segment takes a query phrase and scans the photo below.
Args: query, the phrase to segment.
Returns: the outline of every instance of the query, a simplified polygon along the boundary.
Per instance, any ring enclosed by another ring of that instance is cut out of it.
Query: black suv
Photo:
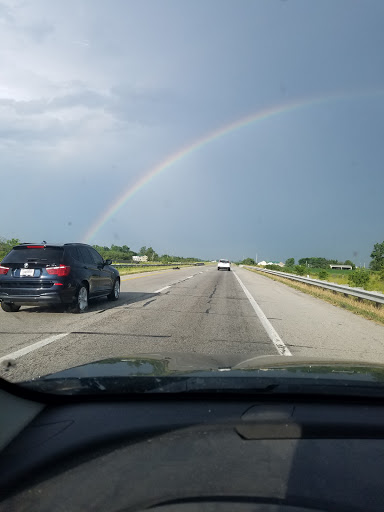
[[[2,309],[7,312],[15,312],[19,310],[21,305],[38,305],[65,304],[73,306],[73,311],[81,313],[88,307],[88,298],[106,296],[111,300],[118,300],[120,293],[120,278],[119,273],[111,264],[111,260],[104,261],[103,257],[93,248],[89,245],[77,243],[57,244],[33,244],[29,243],[16,246],[5,256],[0,265],[0,299]]]

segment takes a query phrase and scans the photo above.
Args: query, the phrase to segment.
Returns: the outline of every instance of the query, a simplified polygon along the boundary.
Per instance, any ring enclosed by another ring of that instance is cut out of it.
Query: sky
[[[79,241],[101,245],[127,245],[136,252],[144,245],[153,247],[157,252],[208,259],[228,258],[234,261],[247,257],[277,261],[314,256],[340,259],[368,265],[373,244],[384,241],[384,143],[384,30],[384,2],[380,0],[241,0],[113,0],[32,0],[0,1],[0,236],[28,241],[70,242]]]

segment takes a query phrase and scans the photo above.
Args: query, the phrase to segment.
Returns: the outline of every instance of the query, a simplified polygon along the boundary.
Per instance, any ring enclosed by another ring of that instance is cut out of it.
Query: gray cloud
[[[125,123],[153,124],[167,122],[174,117],[176,102],[171,92],[158,90],[140,90],[128,86],[113,87],[110,91],[104,92],[83,88],[53,97],[30,100],[18,100],[7,98],[0,98],[0,107],[8,109],[18,116],[40,116],[46,114],[51,114],[61,111],[69,111],[75,108],[83,108],[96,114],[101,111],[107,113],[117,121]],[[35,129],[32,123],[31,130]]]
[[[20,31],[21,30],[25,33],[34,41],[38,43],[43,43],[48,37],[54,33],[55,29],[53,25],[46,21],[42,20],[36,22],[29,25],[25,25],[20,27]]]
[[[2,22],[13,23],[14,21],[14,16],[10,13],[12,12],[10,8],[6,5],[4,3],[0,3],[0,20],[4,21]]]
[[[37,43],[44,43],[48,36],[55,32],[54,25],[43,18],[39,18],[34,21],[26,23],[20,19],[18,15],[22,10],[22,6],[18,5],[7,5],[3,3],[0,3],[0,20],[11,29],[13,33],[17,33],[27,37]]]
[[[44,142],[44,144],[49,144],[72,135],[78,126],[75,122],[68,122],[64,123],[57,119],[48,119],[43,122],[37,123],[34,119],[27,120],[23,119],[23,120],[12,121],[8,120],[5,122],[0,120],[0,142],[8,141],[12,141],[16,143],[22,143]]]

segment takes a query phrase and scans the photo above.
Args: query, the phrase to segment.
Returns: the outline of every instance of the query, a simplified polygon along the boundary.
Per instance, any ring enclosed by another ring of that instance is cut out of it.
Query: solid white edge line
[[[288,348],[284,343],[255,300],[236,273],[234,271],[234,274],[239,283],[250,302],[254,310],[266,331],[269,337],[280,355],[288,356],[292,356],[292,354]]]
[[[166,286],[158,290],[157,290],[154,292],[152,293],[160,293],[165,290],[171,287],[171,285],[167,285],[169,286]]]
[[[71,333],[62,333],[56,335],[50,336],[50,337],[35,343],[24,348],[16,351],[0,358],[0,363],[7,360],[11,359],[15,359],[23,356],[31,352],[36,350],[49,344],[65,337]]]

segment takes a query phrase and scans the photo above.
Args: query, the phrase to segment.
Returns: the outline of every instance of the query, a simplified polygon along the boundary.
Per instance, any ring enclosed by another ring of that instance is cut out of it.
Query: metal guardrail
[[[340,285],[335,283],[304,277],[282,272],[250,266],[244,265],[244,267],[259,271],[263,273],[269,273],[296,281],[326,289],[346,295],[354,296],[358,298],[372,301],[376,303],[376,305],[380,305],[384,304],[384,294],[380,292],[375,292],[369,291],[359,288],[350,287],[347,285]]]

